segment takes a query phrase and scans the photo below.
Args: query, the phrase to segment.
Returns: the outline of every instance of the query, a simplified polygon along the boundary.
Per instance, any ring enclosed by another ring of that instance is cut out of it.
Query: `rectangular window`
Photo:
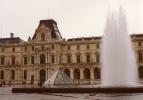
[[[88,63],[90,63],[90,55],[86,55],[87,64]]]
[[[1,57],[1,65],[4,65],[5,61],[5,58],[3,57]]]
[[[27,64],[27,57],[24,57],[24,64]]]
[[[55,47],[56,46],[52,45],[52,49],[55,49]]]
[[[1,48],[1,51],[4,52],[4,48]]]
[[[70,50],[70,46],[67,46],[67,50]]]
[[[13,48],[12,51],[15,52],[15,48]]]
[[[91,46],[87,45],[87,49],[90,49],[90,47]]]
[[[51,63],[53,63],[54,65],[55,61],[55,55],[52,55],[51,58]]]
[[[96,45],[96,48],[100,48],[100,46],[98,42]]]
[[[142,46],[142,42],[138,42],[138,46]]]
[[[41,49],[44,50],[44,46],[42,46]]]
[[[12,57],[12,65],[15,65],[15,57]]]
[[[78,51],[80,48],[80,46],[78,44],[77,47]]]
[[[34,46],[31,47],[32,51],[34,51]]]
[[[27,51],[27,47],[26,48],[25,46],[24,51]]]
[[[96,56],[96,62],[99,63],[100,63],[100,55],[98,53]]]
[[[31,56],[31,64],[34,64],[34,56]]]
[[[77,63],[80,63],[80,59],[81,59],[79,54],[78,56],[77,54]]]
[[[27,72],[28,71],[24,70],[24,78],[26,81],[27,77]]]
[[[142,61],[143,59],[142,52],[138,52],[138,61]]]
[[[71,63],[71,56],[68,55],[67,58],[67,63]]]

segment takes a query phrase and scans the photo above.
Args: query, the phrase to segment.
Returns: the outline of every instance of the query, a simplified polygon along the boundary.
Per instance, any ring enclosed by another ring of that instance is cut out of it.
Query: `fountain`
[[[103,39],[102,50],[102,68],[101,83],[101,87],[78,87],[62,88],[64,87],[56,88],[12,88],[12,92],[15,93],[113,93],[143,93],[143,87],[139,87],[137,83],[138,78],[137,77],[137,66],[135,56],[132,45],[130,37],[128,34],[127,30],[126,19],[124,12],[122,8],[120,8],[119,13],[120,14],[113,14],[115,13],[109,14],[108,14],[106,26],[105,31],[105,33],[102,39]]]
[[[111,13],[111,14],[109,13],[107,18],[105,32],[102,42],[103,42],[102,47],[102,71],[101,82],[102,86],[106,86],[111,87],[109,86],[116,87],[125,87],[136,86],[137,84],[137,66],[135,56],[133,49],[133,47],[131,41],[129,33],[128,35],[126,19],[123,9],[120,6],[119,13],[120,14]]]

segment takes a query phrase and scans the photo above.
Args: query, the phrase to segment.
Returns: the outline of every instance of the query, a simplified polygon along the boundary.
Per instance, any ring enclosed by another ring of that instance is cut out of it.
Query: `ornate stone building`
[[[38,27],[35,31],[35,35],[31,38],[29,37],[27,42],[24,41],[18,37],[14,37],[14,35],[12,32],[10,38],[1,38],[0,41],[0,81],[5,81],[6,84],[10,83],[15,84],[30,84],[28,83],[36,84],[39,82],[43,82],[49,78],[58,68],[62,68],[66,74],[78,84],[95,84],[100,83],[100,78],[101,64],[100,60],[101,50],[101,37],[95,37],[75,38],[66,40],[62,38],[62,37],[58,29],[57,24],[54,20],[51,19],[47,20],[41,20]],[[140,82],[143,77],[143,34],[133,34],[131,36],[134,48],[136,55],[138,65]]]

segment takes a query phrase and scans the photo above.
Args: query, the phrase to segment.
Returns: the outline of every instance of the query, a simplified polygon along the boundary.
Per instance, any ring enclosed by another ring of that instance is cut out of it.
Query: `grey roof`
[[[26,42],[18,37],[14,37],[12,38],[0,38],[0,43],[8,43],[12,44],[17,43]]]

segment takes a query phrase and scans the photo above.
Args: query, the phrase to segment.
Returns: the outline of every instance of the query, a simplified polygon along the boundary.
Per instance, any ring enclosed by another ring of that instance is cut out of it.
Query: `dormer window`
[[[45,41],[45,33],[42,33],[41,36],[41,41]]]

